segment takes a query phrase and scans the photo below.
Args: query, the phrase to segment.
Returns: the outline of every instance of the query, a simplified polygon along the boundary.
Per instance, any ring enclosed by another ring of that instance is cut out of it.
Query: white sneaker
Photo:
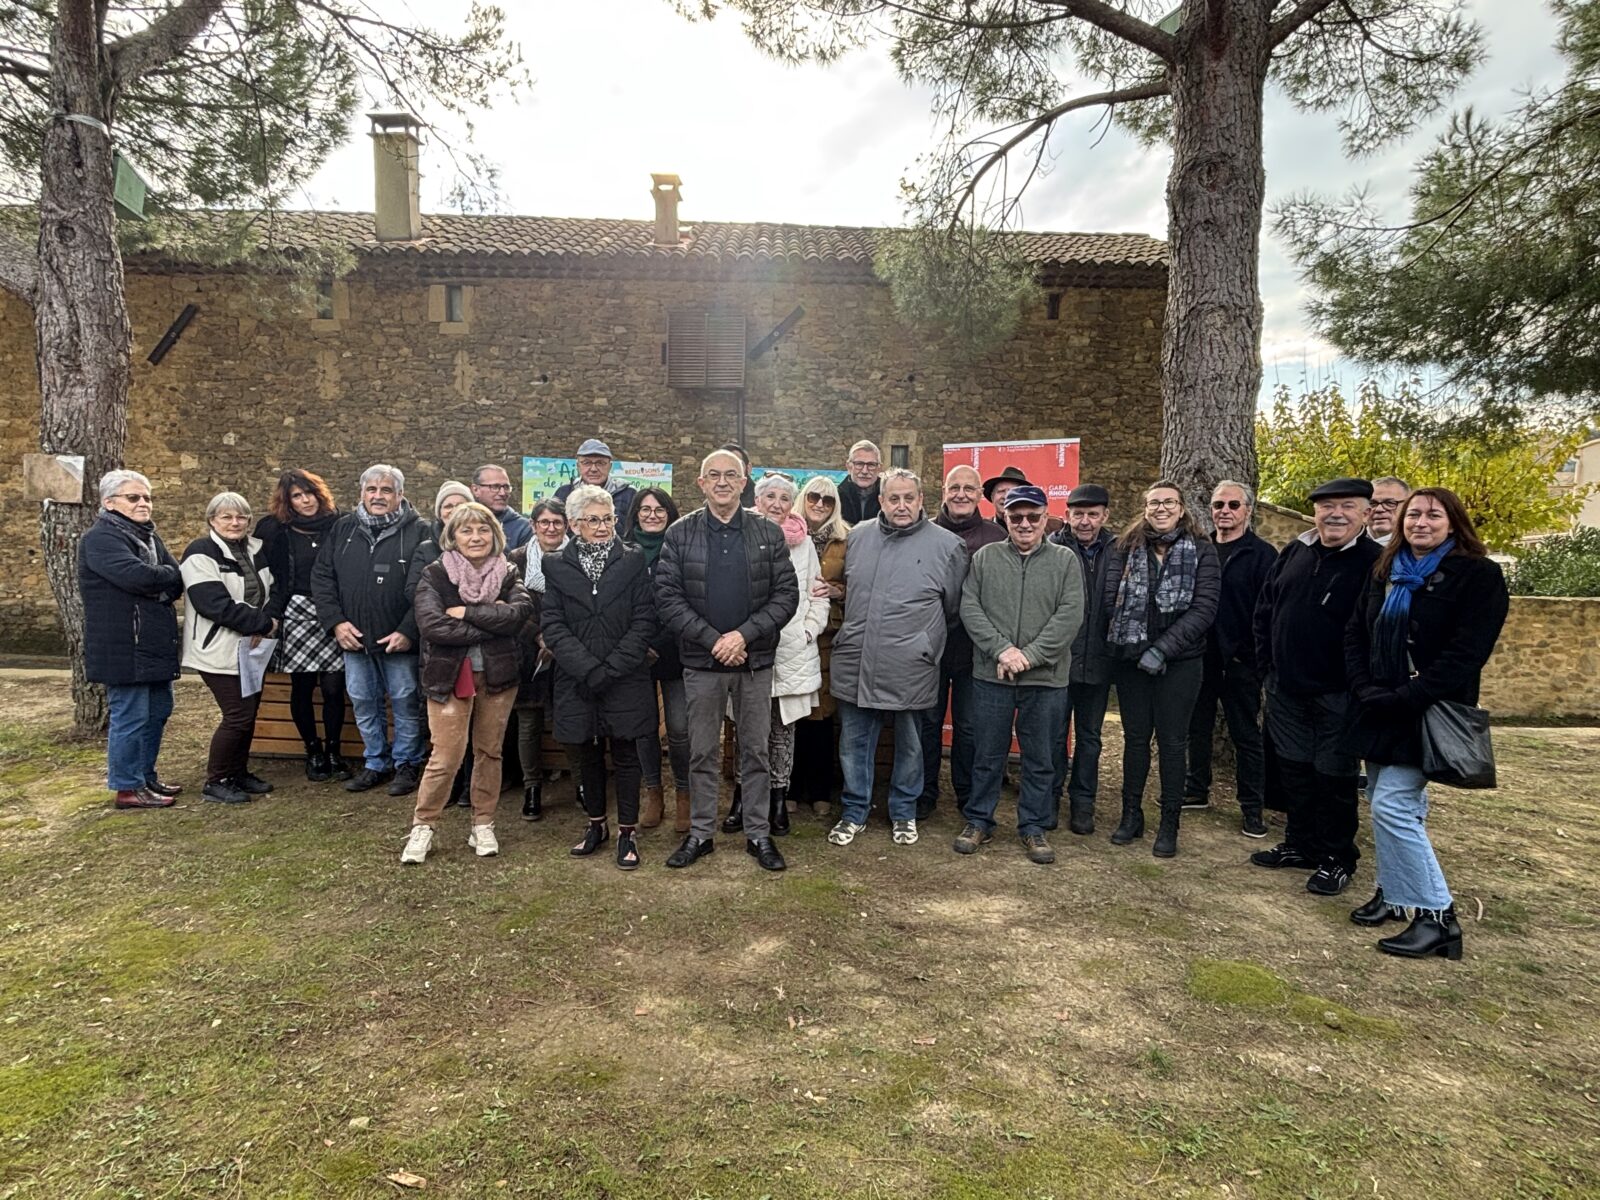
[[[850,844],[856,836],[866,829],[866,825],[854,823],[845,818],[841,818],[828,833],[827,840],[832,844],[842,846]]]
[[[402,864],[422,864],[431,848],[434,834],[432,827],[418,824],[412,827],[400,859]]]
[[[474,849],[478,857],[498,856],[499,848],[493,824],[489,824],[473,826],[468,839],[468,846]]]
[[[895,844],[902,845],[911,845],[916,843],[919,837],[916,820],[894,821],[892,839]]]

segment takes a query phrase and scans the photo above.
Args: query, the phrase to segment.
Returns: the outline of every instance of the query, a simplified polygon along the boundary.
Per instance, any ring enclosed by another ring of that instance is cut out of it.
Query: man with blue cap
[[[598,438],[591,438],[584,441],[577,450],[578,479],[559,488],[552,497],[563,505],[574,487],[581,483],[603,488],[612,496],[616,516],[615,534],[621,538],[631,527],[630,520],[636,496],[636,490],[625,481],[612,479],[613,455],[607,444]]]

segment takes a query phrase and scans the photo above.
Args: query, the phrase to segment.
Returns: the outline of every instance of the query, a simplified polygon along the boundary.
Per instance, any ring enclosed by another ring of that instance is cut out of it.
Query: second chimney
[[[419,161],[420,122],[408,112],[369,113],[374,152],[375,208],[375,233],[378,241],[414,241],[421,237]]]
[[[655,222],[654,245],[676,247],[680,244],[678,213],[681,179],[675,174],[653,174],[652,196],[655,204]]]

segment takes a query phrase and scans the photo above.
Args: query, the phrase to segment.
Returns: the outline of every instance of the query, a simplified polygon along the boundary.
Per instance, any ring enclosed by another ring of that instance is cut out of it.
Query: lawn
[[[0,875],[8,894],[0,953],[0,1197],[387,1196],[414,1194],[390,1176],[425,1178],[421,1195],[607,1198],[772,1197],[1052,1198],[1080,1197],[1600,1197],[1600,732],[1581,729],[1500,731],[1501,790],[1437,794],[1434,826],[1467,931],[1464,962],[1389,960],[1345,915],[1371,893],[1370,856],[1347,897],[1323,901],[1302,891],[1303,875],[1251,869],[1235,814],[1221,808],[1186,818],[1178,859],[1108,845],[1121,745],[1110,730],[1097,836],[1058,835],[1055,867],[1032,867],[1005,835],[971,859],[951,854],[948,806],[913,848],[892,847],[881,821],[848,849],[829,847],[811,818],[796,818],[785,875],[763,874],[733,838],[688,872],[665,871],[670,831],[644,833],[640,872],[565,856],[582,823],[561,783],[541,824],[522,823],[508,795],[498,860],[470,855],[462,810],[450,810],[436,854],[421,869],[398,866],[410,803],[303,782],[294,763],[257,764],[279,790],[244,809],[195,800],[214,709],[202,687],[184,680],[162,769],[190,786],[173,811],[116,813],[105,804],[102,751],[64,739],[69,704],[59,676],[0,678]]]

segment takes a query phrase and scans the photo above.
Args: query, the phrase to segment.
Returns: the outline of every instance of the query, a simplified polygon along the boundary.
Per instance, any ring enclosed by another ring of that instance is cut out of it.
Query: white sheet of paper
[[[248,636],[239,641],[239,670],[241,695],[247,697],[261,692],[268,667],[278,642],[276,638],[264,638],[252,649]]]

